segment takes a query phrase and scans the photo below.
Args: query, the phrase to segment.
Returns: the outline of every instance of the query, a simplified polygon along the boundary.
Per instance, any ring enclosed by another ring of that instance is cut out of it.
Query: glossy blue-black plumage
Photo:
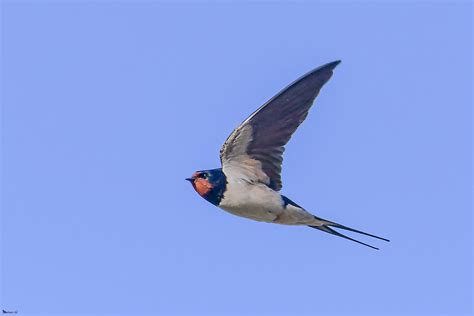
[[[294,202],[290,199],[283,195],[281,195],[283,201],[283,205],[286,209],[287,205],[290,205],[300,208],[302,207],[300,206]]]
[[[202,197],[211,203],[217,206],[219,205],[224,193],[226,189],[227,179],[221,168],[215,169],[198,171],[197,174],[205,174],[209,182],[212,186],[211,190],[206,194]]]

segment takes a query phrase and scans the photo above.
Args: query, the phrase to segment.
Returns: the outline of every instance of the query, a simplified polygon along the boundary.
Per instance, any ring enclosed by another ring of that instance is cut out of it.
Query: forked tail
[[[333,235],[341,237],[358,243],[364,245],[373,249],[379,250],[379,248],[370,245],[365,243],[349,237],[338,232],[331,228],[332,227],[350,231],[368,236],[389,242],[391,240],[374,235],[354,229],[340,224],[336,223],[314,216],[316,220],[318,220],[324,224],[317,226],[308,225],[309,227],[317,229]]]

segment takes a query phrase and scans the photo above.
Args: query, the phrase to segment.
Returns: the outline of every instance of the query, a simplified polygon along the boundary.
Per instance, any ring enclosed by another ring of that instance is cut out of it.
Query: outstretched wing
[[[220,156],[223,169],[226,174],[238,174],[249,181],[265,183],[274,190],[278,191],[282,188],[281,175],[282,156],[285,146],[295,131],[307,116],[308,112],[321,88],[331,77],[334,69],[341,61],[334,61],[311,71],[295,81],[255,111],[238,127],[231,133],[220,150]]]

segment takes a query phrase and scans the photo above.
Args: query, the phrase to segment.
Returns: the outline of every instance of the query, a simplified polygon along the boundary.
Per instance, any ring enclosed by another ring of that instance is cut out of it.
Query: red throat
[[[199,195],[203,197],[204,196],[209,193],[213,186],[208,182],[210,181],[200,178],[196,178],[193,184],[194,188]]]

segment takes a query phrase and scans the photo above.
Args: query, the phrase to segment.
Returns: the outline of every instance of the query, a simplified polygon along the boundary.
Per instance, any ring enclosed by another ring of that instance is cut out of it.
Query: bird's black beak
[[[192,178],[187,178],[184,180],[190,181],[188,182],[192,182],[195,180]]]

